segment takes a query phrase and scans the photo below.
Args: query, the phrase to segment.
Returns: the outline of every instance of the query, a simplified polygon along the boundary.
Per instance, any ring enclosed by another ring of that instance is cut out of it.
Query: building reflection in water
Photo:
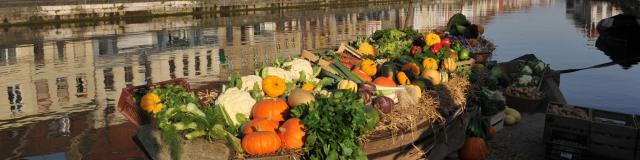
[[[88,156],[96,158],[105,157],[142,157],[130,138],[136,130],[115,108],[121,89],[129,85],[138,85],[178,78],[186,78],[195,84],[226,80],[230,73],[253,74],[256,68],[269,64],[279,57],[295,56],[303,50],[324,50],[383,28],[412,27],[424,31],[444,25],[450,16],[461,11],[475,23],[485,24],[495,15],[554,3],[546,0],[479,0],[462,3],[458,1],[441,1],[410,5],[373,6],[312,11],[292,11],[285,16],[275,17],[268,15],[236,15],[229,17],[188,16],[156,18],[138,23],[102,23],[87,27],[49,28],[45,27],[35,33],[36,37],[26,41],[0,43],[0,84],[7,92],[0,92],[0,106],[11,106],[4,108],[0,107],[0,131],[4,136],[0,136],[4,146],[15,146],[0,152],[0,157],[61,156],[73,159]],[[0,32],[7,35],[22,35],[35,31],[23,28]]]
[[[585,36],[591,40],[595,40],[599,35],[596,29],[597,23],[603,19],[617,15],[622,13],[622,9],[620,7],[612,5],[610,2],[604,1],[582,0],[566,0],[567,12],[567,16],[573,19],[574,25],[581,29]]]

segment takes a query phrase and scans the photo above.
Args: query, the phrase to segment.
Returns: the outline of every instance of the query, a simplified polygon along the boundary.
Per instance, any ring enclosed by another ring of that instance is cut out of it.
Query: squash
[[[454,59],[452,58],[445,58],[442,63],[442,68],[445,69],[450,72],[454,72],[456,70],[457,66],[457,65]]]
[[[432,58],[425,58],[422,62],[422,64],[424,68],[424,70],[438,70],[438,64],[436,60]]]
[[[419,78],[417,79],[413,81],[412,80],[412,85],[418,86],[421,90],[427,90],[433,88],[433,85],[431,81],[423,78]]]
[[[399,84],[402,85],[406,85],[411,84],[410,80],[409,79],[405,73],[401,71],[399,73],[398,71],[397,77],[396,75]]]
[[[381,66],[379,71],[378,74],[379,77],[392,77],[396,74],[399,69],[397,63],[392,62],[388,62],[386,63],[385,63]]]
[[[376,75],[377,71],[377,63],[371,60],[367,59],[366,59],[361,62],[361,64],[360,69],[367,74],[367,75],[372,76]]]
[[[516,118],[514,116],[510,115],[505,115],[504,122],[505,125],[515,125],[517,122]]]
[[[425,35],[425,37],[426,45],[429,46],[429,47],[434,45],[440,43],[441,39],[440,41],[440,36],[436,34],[432,33],[429,33]]]
[[[457,53],[453,51],[450,51],[448,52],[450,56],[453,60],[458,60],[458,54]]]
[[[425,70],[421,75],[421,77],[430,81],[432,85],[439,85],[442,81],[442,77],[440,73],[436,70]]]
[[[357,90],[357,83],[353,81],[349,80],[342,80],[338,83],[337,88],[343,90],[348,90],[356,92]]]
[[[446,72],[440,72],[441,79],[441,83],[445,83],[448,82],[449,78],[449,74]]]
[[[312,91],[315,89],[315,85],[310,83],[304,83],[302,86],[302,88],[303,90]]]
[[[364,55],[368,55],[375,56],[376,54],[376,50],[373,45],[372,45],[367,42],[363,42],[365,43],[361,43],[358,49],[358,53],[359,52]]]
[[[295,89],[291,91],[288,97],[288,105],[291,107],[295,107],[302,104],[305,104],[313,102],[315,99],[313,93],[307,90],[301,89]]]
[[[404,87],[407,92],[413,97],[417,99],[420,99],[422,96],[422,92],[421,88],[415,85],[405,85]]]
[[[258,128],[258,131],[244,136],[241,143],[242,149],[246,152],[251,155],[263,155],[270,154],[274,153],[280,149],[282,143],[279,135],[274,132],[268,131],[264,131],[260,128]]]
[[[416,65],[418,64],[412,63],[407,63],[403,65],[401,70],[406,72],[409,71],[414,75],[418,75],[422,72],[420,72],[420,68]]]
[[[304,126],[299,118],[291,118],[284,122],[282,126],[278,129],[279,133],[278,134],[282,142],[282,148],[289,149],[298,149],[303,147],[304,141],[305,132],[303,131],[304,127]]]
[[[275,132],[277,128],[278,130],[279,125],[278,122],[269,120],[267,119],[255,119],[254,117],[254,119],[250,121],[245,125],[242,133],[244,134],[242,135],[247,135],[253,133],[253,132],[257,132],[257,128],[261,128],[264,131],[270,131]]]
[[[288,108],[289,108],[287,104],[284,100],[277,98],[279,99],[266,98],[256,103],[253,108],[252,115],[254,119],[258,119],[262,118],[274,121],[280,122],[285,120],[285,119],[288,114]]]
[[[396,84],[393,80],[392,78],[388,77],[380,77],[376,78],[373,82],[374,84],[387,87],[395,87],[396,85]]]
[[[364,81],[367,82],[371,82],[372,80],[371,76],[368,75],[368,74],[361,70],[356,68],[355,67],[352,71]]]
[[[145,111],[153,114],[157,114],[159,112],[163,109],[163,105],[161,102],[160,97],[156,94],[152,92],[149,92],[143,96],[140,102],[140,107]]]
[[[284,93],[286,89],[286,87],[285,80],[276,76],[266,76],[262,82],[263,90],[266,95],[273,98],[278,97]]]
[[[224,108],[227,113],[231,118],[233,124],[238,125],[240,124],[238,119],[238,115],[242,115],[247,118],[251,115],[252,109],[256,101],[249,92],[238,89],[237,87],[235,87],[226,89],[223,93],[219,95],[215,102],[215,104],[220,106]]]
[[[486,160],[488,157],[488,147],[484,140],[484,139],[477,137],[472,137],[467,139],[464,143],[463,147],[459,150],[459,156],[461,160]]]

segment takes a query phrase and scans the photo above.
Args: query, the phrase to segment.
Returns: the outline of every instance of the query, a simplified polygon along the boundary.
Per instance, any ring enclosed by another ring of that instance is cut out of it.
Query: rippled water
[[[144,158],[131,139],[136,129],[115,109],[121,88],[127,85],[137,85],[177,78],[187,78],[196,85],[226,79],[230,72],[239,72],[245,74],[253,73],[256,67],[270,63],[278,57],[297,55],[303,50],[321,50],[333,47],[379,29],[410,26],[425,31],[444,25],[451,15],[460,12],[468,16],[472,22],[486,25],[487,30],[485,36],[498,45],[494,58],[504,62],[526,53],[534,53],[556,69],[563,69],[585,67],[610,61],[607,56],[593,46],[597,35],[594,26],[600,19],[620,13],[620,9],[608,3],[576,0],[482,0],[462,2],[445,0],[434,2],[412,4],[372,5],[355,8],[345,8],[290,10],[274,15],[259,12],[228,15],[189,16],[149,18],[133,22],[111,23],[67,24],[60,26],[38,26],[12,27],[0,32],[0,37],[16,37],[0,39],[0,127],[0,157],[18,158],[89,159],[130,159]],[[627,112],[638,112],[639,87],[634,84],[640,80],[638,67],[624,70],[617,66],[588,70],[562,75],[561,88],[570,103]]]

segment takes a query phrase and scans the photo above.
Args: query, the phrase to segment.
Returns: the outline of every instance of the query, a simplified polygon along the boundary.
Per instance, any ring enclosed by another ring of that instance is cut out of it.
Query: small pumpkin
[[[367,59],[366,59],[361,62],[361,64],[360,69],[367,74],[367,75],[372,76],[376,75],[377,71],[377,63],[371,60]]]
[[[357,83],[353,81],[349,80],[342,80],[338,83],[337,87],[338,89],[345,90],[357,91]]]
[[[253,133],[253,132],[257,132],[257,128],[260,128],[264,130],[262,131],[270,131],[275,132],[277,128],[278,130],[279,125],[278,122],[269,120],[267,119],[261,119],[263,118],[255,119],[254,117],[254,119],[248,122],[245,126],[242,133],[244,134],[242,135],[247,135]]]
[[[417,99],[420,99],[422,96],[422,92],[421,88],[415,85],[405,85],[404,87],[411,96]]]
[[[256,103],[253,108],[252,113],[252,117],[255,119],[260,119],[262,118],[278,122],[284,121],[286,117],[289,108],[287,104],[284,100],[277,98],[276,99],[270,98],[266,98]]]
[[[492,127],[490,127],[489,130],[489,139],[491,139],[495,137],[497,130],[496,132],[496,128]]]
[[[454,72],[456,70],[457,66],[454,59],[452,58],[445,58],[442,63],[442,68],[445,69],[450,72]]]
[[[364,81],[367,82],[371,82],[372,80],[371,76],[368,75],[368,74],[361,70],[356,68],[355,67],[352,71]]]
[[[362,42],[364,43],[361,43],[358,49],[358,53],[359,52],[364,55],[369,55],[374,56],[376,55],[376,51],[373,45],[372,45],[367,42]]]
[[[160,97],[156,94],[152,92],[149,92],[143,96],[140,102],[140,106],[144,111],[155,114],[159,112],[163,109],[163,105],[161,102]]]
[[[424,68],[424,70],[438,70],[438,64],[436,60],[432,58],[425,58],[422,62],[422,64]]]
[[[441,73],[436,70],[425,70],[421,75],[421,77],[430,81],[432,85],[439,85],[442,81]]]
[[[401,71],[399,73],[398,71],[397,77],[396,75],[399,84],[402,85],[406,85],[411,84],[410,80],[409,79],[405,73]]]
[[[246,152],[251,155],[263,155],[270,154],[274,153],[280,149],[282,142],[280,138],[276,132],[267,131],[263,131],[258,127],[258,131],[244,136],[241,143],[242,149]]]
[[[282,143],[282,147],[288,149],[298,149],[303,147],[304,141],[305,132],[303,131],[304,127],[304,125],[302,124],[300,119],[296,118],[291,118],[286,121],[283,124],[279,129],[279,135],[281,139]]]
[[[376,78],[373,82],[374,84],[387,87],[395,87],[396,85],[396,84],[391,77],[380,77]]]
[[[285,91],[286,87],[285,81],[281,78],[276,76],[270,75],[263,79],[262,83],[262,87],[265,94],[270,97],[274,97],[273,98],[281,96]]]
[[[405,71],[409,71],[415,75],[419,75],[420,73],[420,68],[416,65],[418,64],[412,63],[407,63],[403,65],[401,70],[407,72]]]
[[[484,140],[484,139],[477,137],[471,137],[466,140],[462,148],[460,149],[459,154],[461,160],[486,160],[488,157],[488,147]]]

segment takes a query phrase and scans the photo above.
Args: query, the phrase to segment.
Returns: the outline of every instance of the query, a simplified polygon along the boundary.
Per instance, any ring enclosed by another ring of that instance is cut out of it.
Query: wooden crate
[[[493,126],[496,130],[497,131],[501,130],[504,126],[504,118],[505,116],[504,111],[502,111],[490,116],[484,116],[484,118],[488,121],[492,128]]]
[[[573,145],[568,145],[561,142],[547,142],[549,143],[545,143],[545,159],[556,160],[578,160],[589,159],[589,152],[587,148],[588,147],[581,147]]]
[[[625,114],[593,109],[592,114],[592,119],[590,136],[591,136],[590,150],[594,155],[601,156],[611,159],[634,159],[637,145],[638,131],[636,122],[633,115]],[[608,121],[612,123],[602,122],[604,121]]]
[[[587,119],[583,119],[554,114],[550,109],[554,105],[564,106],[568,105],[555,102],[550,102],[547,108],[547,112],[545,115],[545,126],[543,138],[544,142],[551,142],[559,140],[562,141],[569,141],[577,143],[583,146],[587,146],[590,142],[590,132],[591,124],[590,120],[591,116],[591,109],[583,107],[574,106],[575,108],[584,110],[587,114]]]

